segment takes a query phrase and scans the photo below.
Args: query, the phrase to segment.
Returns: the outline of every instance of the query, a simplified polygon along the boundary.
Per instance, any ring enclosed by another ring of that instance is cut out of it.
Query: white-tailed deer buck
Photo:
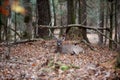
[[[63,42],[65,39],[65,37],[61,38],[63,39],[59,39],[55,38],[56,40],[57,45],[56,43],[57,47],[57,48],[55,52],[58,52],[66,54],[78,54],[84,51],[83,48],[82,48],[77,45],[67,44],[63,44]]]

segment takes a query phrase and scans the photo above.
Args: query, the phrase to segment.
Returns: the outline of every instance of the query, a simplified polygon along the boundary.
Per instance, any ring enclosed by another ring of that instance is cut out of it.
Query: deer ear
[[[61,38],[62,41],[65,41],[66,37],[66,35],[64,33]]]
[[[64,41],[65,41],[65,37],[62,37],[61,40]]]
[[[57,40],[59,39],[55,36],[53,36],[54,41],[55,40]]]

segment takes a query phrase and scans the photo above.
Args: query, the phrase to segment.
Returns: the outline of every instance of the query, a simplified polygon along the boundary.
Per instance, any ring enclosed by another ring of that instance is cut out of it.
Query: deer
[[[80,53],[84,52],[83,48],[78,46],[77,44],[63,44],[63,42],[65,39],[65,37],[63,37],[59,39],[58,38],[54,38],[56,39],[56,48],[58,48],[54,51],[57,52],[65,54],[73,54],[71,55],[76,54],[78,55]]]

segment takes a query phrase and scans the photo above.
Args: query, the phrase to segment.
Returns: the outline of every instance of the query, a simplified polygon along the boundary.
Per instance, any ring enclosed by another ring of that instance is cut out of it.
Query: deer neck
[[[62,52],[62,44],[61,46],[57,46],[57,50],[58,52]]]

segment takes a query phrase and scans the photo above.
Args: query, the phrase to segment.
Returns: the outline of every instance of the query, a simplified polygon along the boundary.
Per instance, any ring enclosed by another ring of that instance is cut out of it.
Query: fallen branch
[[[107,36],[103,33],[96,29],[96,31],[107,38],[116,44],[118,45],[120,44],[109,37]]]
[[[91,50],[95,51],[95,50],[93,46],[90,46],[92,45],[85,40],[82,40],[82,42],[88,46]]]
[[[16,33],[19,37],[20,38],[22,38],[20,34],[15,30],[9,27],[8,26],[9,29]]]
[[[100,30],[108,30],[109,32],[109,28],[97,28],[94,26],[95,27],[91,26],[87,26],[79,24],[69,24],[71,25],[58,26],[51,26],[45,25],[41,25],[37,26],[40,28],[44,28],[55,29],[62,29],[72,27],[76,27],[88,29],[97,30],[95,29]]]
[[[19,40],[15,42],[13,41],[9,41],[9,45],[12,46],[10,45],[15,45],[21,43],[34,42],[35,41],[44,40],[41,38],[32,38],[34,39],[29,39]],[[1,44],[0,42],[0,46],[7,46],[6,43],[7,42],[2,42]]]

